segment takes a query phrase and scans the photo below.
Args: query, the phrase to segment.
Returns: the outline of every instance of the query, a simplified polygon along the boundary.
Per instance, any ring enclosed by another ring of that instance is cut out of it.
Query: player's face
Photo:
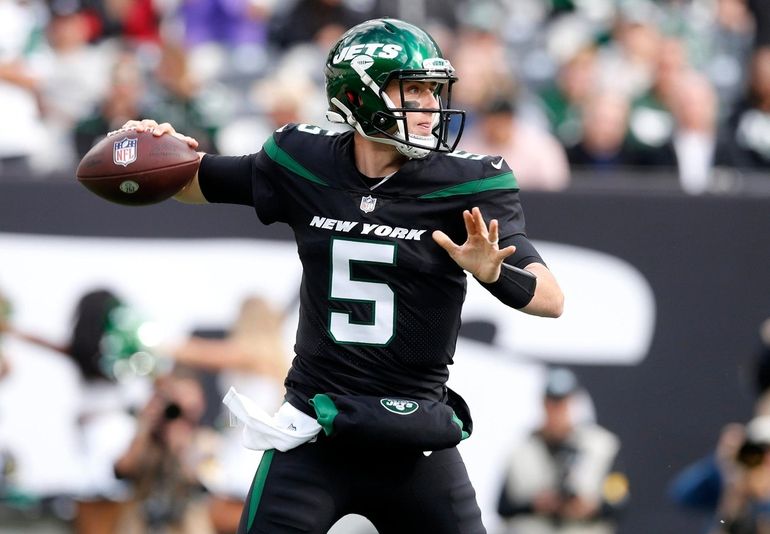
[[[397,107],[438,109],[439,104],[436,95],[438,83],[429,81],[403,81],[403,103],[401,95],[400,85],[398,81],[392,81],[384,91]],[[407,125],[410,133],[422,136],[430,136],[436,119],[437,114],[428,112],[412,112],[406,113]]]

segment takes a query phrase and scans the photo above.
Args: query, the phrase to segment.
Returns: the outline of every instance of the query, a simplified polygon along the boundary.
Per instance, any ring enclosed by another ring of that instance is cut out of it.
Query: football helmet
[[[394,145],[399,152],[410,158],[423,158],[431,152],[452,152],[457,145],[465,123],[465,111],[451,109],[451,88],[457,78],[449,61],[444,59],[436,42],[424,31],[400,20],[386,18],[366,21],[348,30],[330,50],[325,67],[325,80],[329,109],[325,115],[331,122],[348,124],[368,140]],[[404,83],[408,81],[432,82],[436,84],[435,94],[438,108],[420,108],[416,102],[404,99]],[[409,132],[406,118],[408,113],[433,113],[432,135],[424,136]],[[397,107],[384,91],[392,81],[399,82],[402,106]]]

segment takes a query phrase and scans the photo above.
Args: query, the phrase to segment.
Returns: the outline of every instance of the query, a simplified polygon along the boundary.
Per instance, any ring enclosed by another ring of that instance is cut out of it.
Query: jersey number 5
[[[396,245],[389,243],[334,239],[331,245],[331,267],[330,300],[357,302],[371,304],[371,321],[363,323],[352,322],[350,312],[330,311],[329,322],[329,331],[333,339],[338,343],[353,343],[377,345],[387,345],[394,336],[395,328],[395,294],[387,283],[353,279],[351,269],[353,262],[394,265],[396,257]]]

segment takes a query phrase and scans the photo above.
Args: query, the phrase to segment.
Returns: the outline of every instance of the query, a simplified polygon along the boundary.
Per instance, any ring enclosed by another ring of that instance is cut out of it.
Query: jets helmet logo
[[[350,61],[356,57],[362,55],[366,55],[375,58],[392,59],[397,57],[402,51],[403,47],[395,44],[375,43],[357,44],[343,47],[333,56],[332,64],[338,64],[344,61]]]

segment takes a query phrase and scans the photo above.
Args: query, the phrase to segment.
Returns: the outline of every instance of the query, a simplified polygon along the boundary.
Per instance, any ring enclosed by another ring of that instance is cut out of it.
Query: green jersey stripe
[[[299,163],[290,155],[278,146],[272,135],[264,144],[263,148],[266,154],[276,163],[307,180],[320,185],[329,186],[326,182],[315,175]]]
[[[486,191],[507,189],[518,190],[518,184],[512,172],[508,172],[495,176],[471,181],[422,195],[418,198],[425,199],[440,198],[454,196],[474,194],[480,192]]]

